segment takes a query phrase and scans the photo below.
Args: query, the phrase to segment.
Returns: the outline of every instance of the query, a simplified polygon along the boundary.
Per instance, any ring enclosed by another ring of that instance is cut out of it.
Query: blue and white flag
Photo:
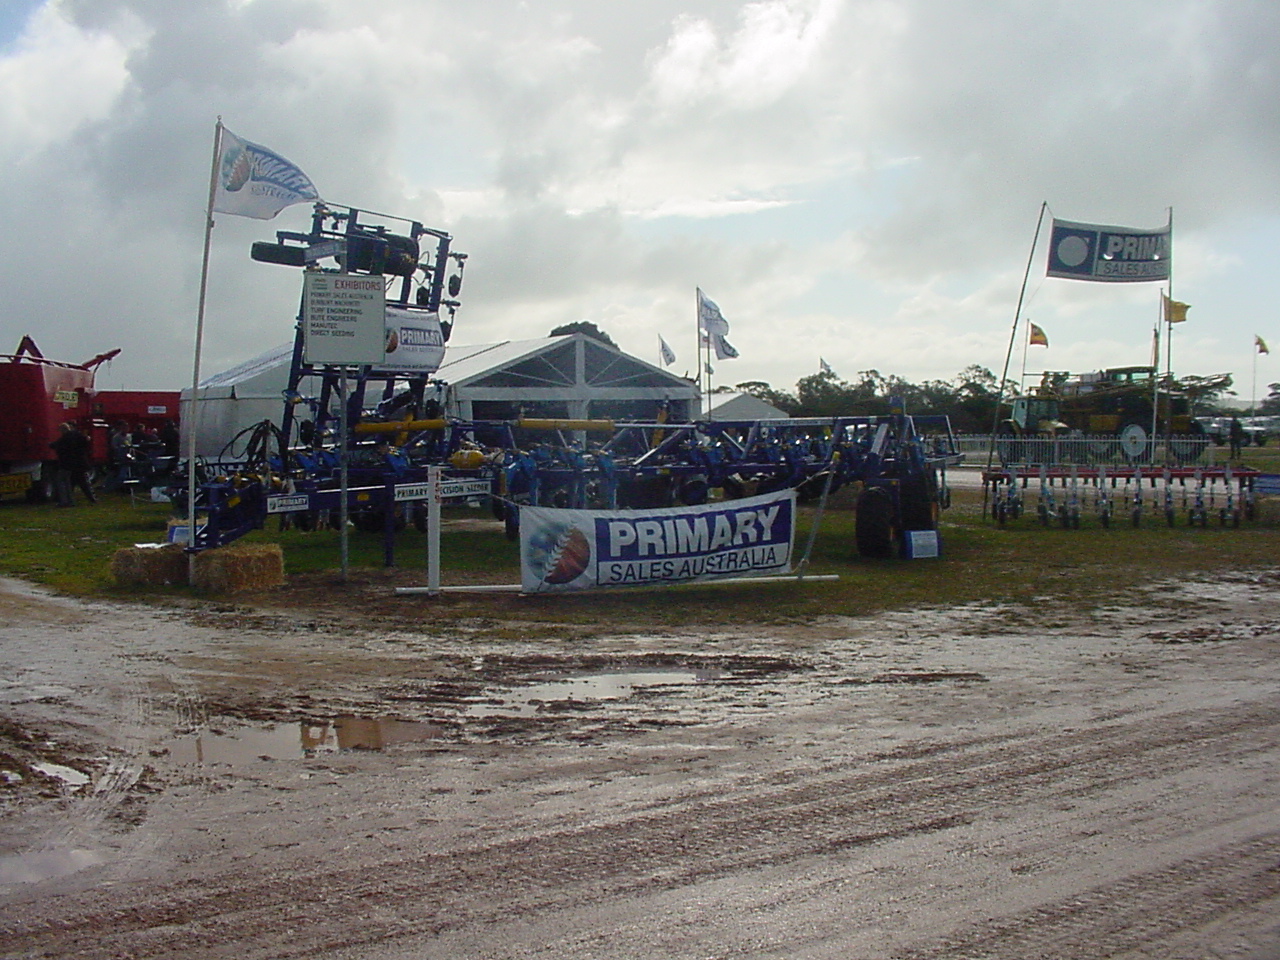
[[[672,349],[663,338],[659,334],[660,352],[661,363],[665,366],[669,366],[676,361],[676,355]]]
[[[729,325],[723,316],[717,304],[705,296],[699,287],[697,293],[698,317],[699,328],[710,336],[725,336],[729,330]]]
[[[727,340],[723,335],[717,334],[711,335],[711,345],[715,353],[717,360],[732,359],[739,357],[739,352]]]
[[[1080,280],[1114,282],[1168,281],[1171,268],[1171,226],[1154,230],[1144,230],[1061,221],[1055,218],[1053,222],[1046,276]]]
[[[217,168],[213,211],[265,220],[274,218],[282,209],[293,204],[320,199],[319,195],[311,180],[296,165],[265,147],[239,138],[223,126]]]

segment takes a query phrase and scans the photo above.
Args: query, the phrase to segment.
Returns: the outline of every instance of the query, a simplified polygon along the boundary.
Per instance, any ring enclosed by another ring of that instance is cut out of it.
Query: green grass
[[[438,615],[578,625],[584,632],[623,624],[659,627],[687,624],[694,609],[699,620],[731,625],[803,622],[824,614],[863,615],[883,610],[993,602],[1020,604],[1052,599],[1087,609],[1119,602],[1148,602],[1151,585],[1235,570],[1269,570],[1277,567],[1278,506],[1262,503],[1258,521],[1237,528],[1187,528],[1183,515],[1174,529],[1150,513],[1139,530],[1122,523],[1103,530],[1087,511],[1082,530],[1043,528],[1034,520],[1035,490],[1028,490],[1029,515],[1002,528],[981,517],[981,491],[957,490],[953,508],[943,514],[941,559],[912,561],[868,561],[857,558],[853,545],[853,513],[840,498],[825,514],[808,571],[814,574],[839,574],[839,581],[756,585],[702,585],[523,598],[495,595],[451,595],[436,602]],[[98,505],[63,509],[6,502],[0,505],[0,574],[28,579],[77,596],[124,596],[110,581],[109,563],[116,549],[138,542],[161,540],[169,513],[167,506],[105,496]],[[518,552],[496,526],[469,525],[442,534],[443,582],[518,583]],[[290,574],[324,574],[339,568],[338,532],[279,531],[272,527],[249,535],[244,542],[279,542]],[[352,532],[350,539],[351,569],[373,576],[384,566],[381,535]],[[425,537],[412,529],[397,535],[396,562],[400,571],[425,571]],[[797,555],[807,543],[813,510],[803,509],[796,538]],[[448,517],[483,519],[484,511],[454,510]],[[183,595],[185,590],[155,590],[151,596]]]

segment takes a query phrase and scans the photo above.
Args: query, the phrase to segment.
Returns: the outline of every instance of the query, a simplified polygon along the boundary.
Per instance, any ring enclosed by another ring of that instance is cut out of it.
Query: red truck
[[[92,442],[92,462],[98,467],[106,463],[108,454],[108,422],[95,415],[94,372],[97,366],[119,354],[119,349],[99,355],[84,363],[77,364],[52,360],[44,357],[30,336],[24,336],[14,354],[0,356],[0,444],[0,498],[22,496],[32,500],[45,499],[50,495],[56,466],[55,457],[50,445],[58,436],[61,423],[73,420]]]

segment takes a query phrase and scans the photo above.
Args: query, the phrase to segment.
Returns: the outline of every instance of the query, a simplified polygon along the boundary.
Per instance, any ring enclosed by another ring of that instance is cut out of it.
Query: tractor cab
[[[1056,398],[1039,396],[1012,397],[1011,404],[1011,412],[1008,423],[1016,434],[1053,434],[1067,427],[1059,418],[1059,403]]]

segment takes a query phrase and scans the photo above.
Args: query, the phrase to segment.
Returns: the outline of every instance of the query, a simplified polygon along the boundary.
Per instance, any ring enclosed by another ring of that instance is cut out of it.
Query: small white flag
[[[699,328],[711,336],[723,336],[728,333],[729,325],[722,315],[718,305],[706,297],[698,287],[697,292],[698,318]]]
[[[830,365],[824,359],[820,357],[820,371],[825,374],[834,375],[834,372]]]
[[[739,352],[727,340],[723,335],[717,334],[713,334],[711,339],[716,358],[720,360],[738,358]]]
[[[676,355],[672,349],[663,338],[659,334],[660,350],[660,355],[661,361],[664,366],[669,366],[674,363],[676,359]]]
[[[265,220],[274,218],[282,209],[296,203],[320,199],[318,193],[308,176],[291,162],[262,146],[239,138],[223,126],[220,144],[213,211]]]

